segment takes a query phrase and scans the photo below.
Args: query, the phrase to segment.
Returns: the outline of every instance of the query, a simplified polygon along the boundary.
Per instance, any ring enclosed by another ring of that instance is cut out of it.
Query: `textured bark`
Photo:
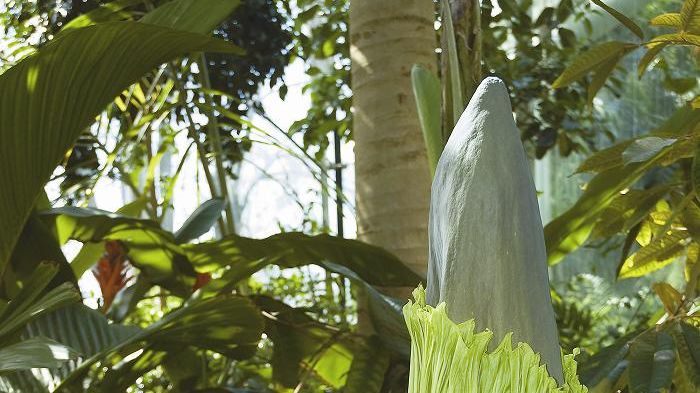
[[[557,329],[550,296],[545,245],[536,194],[527,159],[513,117],[508,93],[501,79],[487,78],[478,88],[451,135],[439,161],[433,183],[430,216],[430,257],[428,277],[427,300],[431,305],[446,301],[449,317],[456,323],[476,319],[477,330],[491,329],[497,339],[512,331],[514,340],[525,342],[541,354],[550,374],[561,383],[563,379]]]
[[[427,226],[429,199],[430,177],[425,145],[421,133],[411,86],[410,71],[413,64],[423,64],[435,73],[436,65],[433,1],[429,0],[352,0],[350,4],[350,53],[352,61],[352,77],[356,166],[356,194],[358,229],[358,238],[383,247],[394,253],[416,272],[425,274],[427,267]]]

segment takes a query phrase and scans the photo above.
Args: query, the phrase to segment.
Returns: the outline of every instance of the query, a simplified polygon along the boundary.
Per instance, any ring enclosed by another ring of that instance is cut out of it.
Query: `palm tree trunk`
[[[394,253],[416,272],[425,274],[427,269],[427,235],[430,177],[425,145],[421,133],[411,86],[410,73],[412,65],[418,63],[436,71],[436,37],[434,29],[434,6],[432,0],[351,0],[349,17],[350,27],[350,54],[352,62],[352,78],[356,167],[356,190],[358,238],[375,245],[381,246]]]

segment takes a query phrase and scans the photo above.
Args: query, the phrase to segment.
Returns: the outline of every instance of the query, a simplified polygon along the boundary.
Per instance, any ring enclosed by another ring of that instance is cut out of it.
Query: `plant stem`
[[[235,227],[230,199],[228,193],[228,189],[226,180],[226,176],[223,165],[223,152],[221,139],[219,133],[219,128],[217,119],[213,109],[213,103],[211,99],[205,96],[208,103],[212,108],[207,114],[209,121],[207,128],[210,141],[214,153],[214,157],[219,185],[219,191],[221,195],[225,200],[226,221],[228,234],[235,234]],[[197,60],[200,76],[200,82],[204,88],[211,89],[211,85],[205,56],[203,52]]]

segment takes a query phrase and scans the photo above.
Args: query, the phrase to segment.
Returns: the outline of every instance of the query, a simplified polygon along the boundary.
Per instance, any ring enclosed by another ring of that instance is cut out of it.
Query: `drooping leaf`
[[[0,221],[4,223],[0,229],[0,274],[4,270],[18,236],[43,185],[70,146],[83,130],[110,101],[132,82],[156,66],[175,57],[194,51],[236,51],[230,44],[200,35],[136,22],[113,22],[76,29],[56,38],[36,53],[0,75],[0,133],[4,141],[0,146],[0,189]]]
[[[696,390],[700,388],[700,330],[696,327],[680,320],[672,328],[671,333],[673,337],[679,360],[679,367],[682,371],[688,381]]]
[[[595,4],[599,6],[616,19],[626,27],[634,34],[641,39],[644,39],[644,34],[641,28],[634,22],[629,18],[623,14],[611,7],[607,5],[601,0],[590,0]]]
[[[57,390],[73,388],[78,384],[92,365],[115,354],[119,354],[123,357],[140,349],[149,349],[151,344],[162,350],[169,348],[180,350],[188,345],[225,354],[232,354],[241,348],[257,345],[262,332],[263,322],[259,312],[253,303],[245,298],[233,295],[224,295],[201,300],[195,300],[168,314],[160,320],[126,339],[95,354],[81,363],[62,383]]]
[[[320,374],[320,376],[337,387],[344,385],[347,371],[349,370],[352,359],[352,352],[343,342],[342,332],[330,330],[316,321],[301,310],[293,308],[272,298],[264,296],[257,296],[253,299],[259,307],[266,312],[265,332],[273,342],[272,368],[273,372],[273,378],[284,386],[293,387],[297,385],[304,372],[310,369]]]
[[[654,329],[650,329],[634,339],[631,344],[629,359],[630,364],[629,369],[629,387],[631,393],[660,393],[670,387],[675,361],[675,350],[672,337],[665,331],[658,332]]]
[[[663,235],[646,246],[640,249],[629,257],[625,261],[620,270],[619,277],[623,278],[640,277],[662,268],[670,263],[684,251],[687,244],[688,232],[683,230],[678,230]]]
[[[626,148],[622,154],[624,164],[644,162],[656,156],[664,149],[676,142],[677,140],[672,138],[646,137],[636,140]]]
[[[580,375],[581,380],[586,386],[593,387],[598,385],[606,379],[611,383],[615,383],[621,374],[627,367],[627,361],[625,360],[630,350],[630,340],[638,335],[641,332],[633,332],[620,338],[612,345],[602,349],[581,364]]]
[[[419,119],[421,123],[421,128],[426,146],[429,164],[433,175],[444,145],[442,139],[441,86],[440,81],[435,74],[423,66],[417,64],[412,67],[411,76],[414,96],[416,103]]]
[[[640,79],[644,74],[648,68],[649,64],[654,60],[663,49],[670,44],[662,42],[660,43],[652,43],[647,45],[647,50],[640,60],[638,66],[637,72]]]
[[[591,71],[604,64],[611,59],[619,56],[625,53],[635,46],[628,43],[614,41],[601,44],[592,48],[576,57],[574,60],[555,81],[552,85],[553,88],[559,88],[564,87],[582,78]]]
[[[683,31],[696,31],[700,30],[700,1],[696,0],[684,0],[684,2],[680,12],[681,26],[680,26]]]
[[[51,368],[60,366],[63,363],[77,357],[77,353],[71,348],[52,340],[42,337],[36,337],[0,348],[0,373],[9,371],[26,370],[33,368]]]
[[[674,315],[678,312],[681,305],[683,301],[683,295],[679,292],[671,285],[669,283],[661,282],[652,285],[652,289],[656,294],[662,302],[666,311],[670,315]]]
[[[196,239],[207,232],[216,222],[220,217],[225,205],[225,201],[219,198],[215,198],[204,202],[190,215],[180,228],[175,233],[175,242],[181,244]]]
[[[589,182],[584,192],[577,202],[571,208],[548,224],[544,229],[548,259],[550,265],[560,262],[564,256],[582,245],[588,238],[601,213],[608,207],[621,190],[629,187],[640,178],[647,168],[653,166],[653,160],[642,163],[636,163],[621,167],[613,168],[600,173]]]
[[[119,21],[132,19],[133,16],[131,12],[127,11],[127,8],[137,5],[143,4],[143,0],[117,0],[102,5],[91,11],[78,16],[70,21],[60,30],[59,34],[64,34],[69,31],[99,23]]]
[[[681,15],[678,13],[665,13],[667,14],[662,14],[655,17],[651,19],[650,23],[654,26],[659,26],[670,27],[681,28],[682,22]]]
[[[285,232],[263,239],[253,239],[240,236],[229,236],[220,240],[195,244],[183,245],[183,249],[194,267],[201,272],[212,271],[224,266],[230,266],[230,270],[226,273],[230,282],[236,282],[272,263],[287,268],[310,264],[314,264],[334,270],[328,262],[346,267],[354,272],[365,281],[373,285],[402,287],[423,281],[421,277],[406,267],[392,254],[378,247],[354,240],[339,238],[324,234],[311,236],[296,232]]]
[[[588,87],[588,100],[589,104],[592,103],[595,97],[600,90],[605,84],[610,75],[616,67],[622,57],[622,54],[607,60],[599,66],[594,69],[591,81]]]
[[[346,393],[381,393],[386,373],[390,363],[390,353],[383,347],[379,338],[375,336],[371,336],[363,343],[355,347],[353,351],[354,356],[352,362],[344,391]]]
[[[155,25],[170,27],[189,32],[203,34],[208,34],[230,15],[233,10],[240,4],[240,0],[175,0],[167,3],[146,14],[139,22]]]

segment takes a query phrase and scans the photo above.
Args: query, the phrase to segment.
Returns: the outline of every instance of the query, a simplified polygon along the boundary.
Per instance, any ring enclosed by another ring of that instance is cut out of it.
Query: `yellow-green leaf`
[[[656,26],[661,26],[670,27],[681,28],[682,24],[682,19],[680,13],[665,13],[667,14],[662,14],[655,17],[650,21],[651,25]]]
[[[557,78],[553,84],[553,88],[558,88],[566,86],[582,78],[587,74],[605,63],[611,59],[624,54],[632,48],[636,47],[636,45],[617,41],[611,41],[594,47],[576,57],[570,66]]]
[[[656,239],[627,258],[620,270],[619,278],[623,278],[640,277],[662,268],[670,263],[682,253],[685,249],[689,235],[688,231],[682,230],[678,230],[662,235],[660,238]]]

